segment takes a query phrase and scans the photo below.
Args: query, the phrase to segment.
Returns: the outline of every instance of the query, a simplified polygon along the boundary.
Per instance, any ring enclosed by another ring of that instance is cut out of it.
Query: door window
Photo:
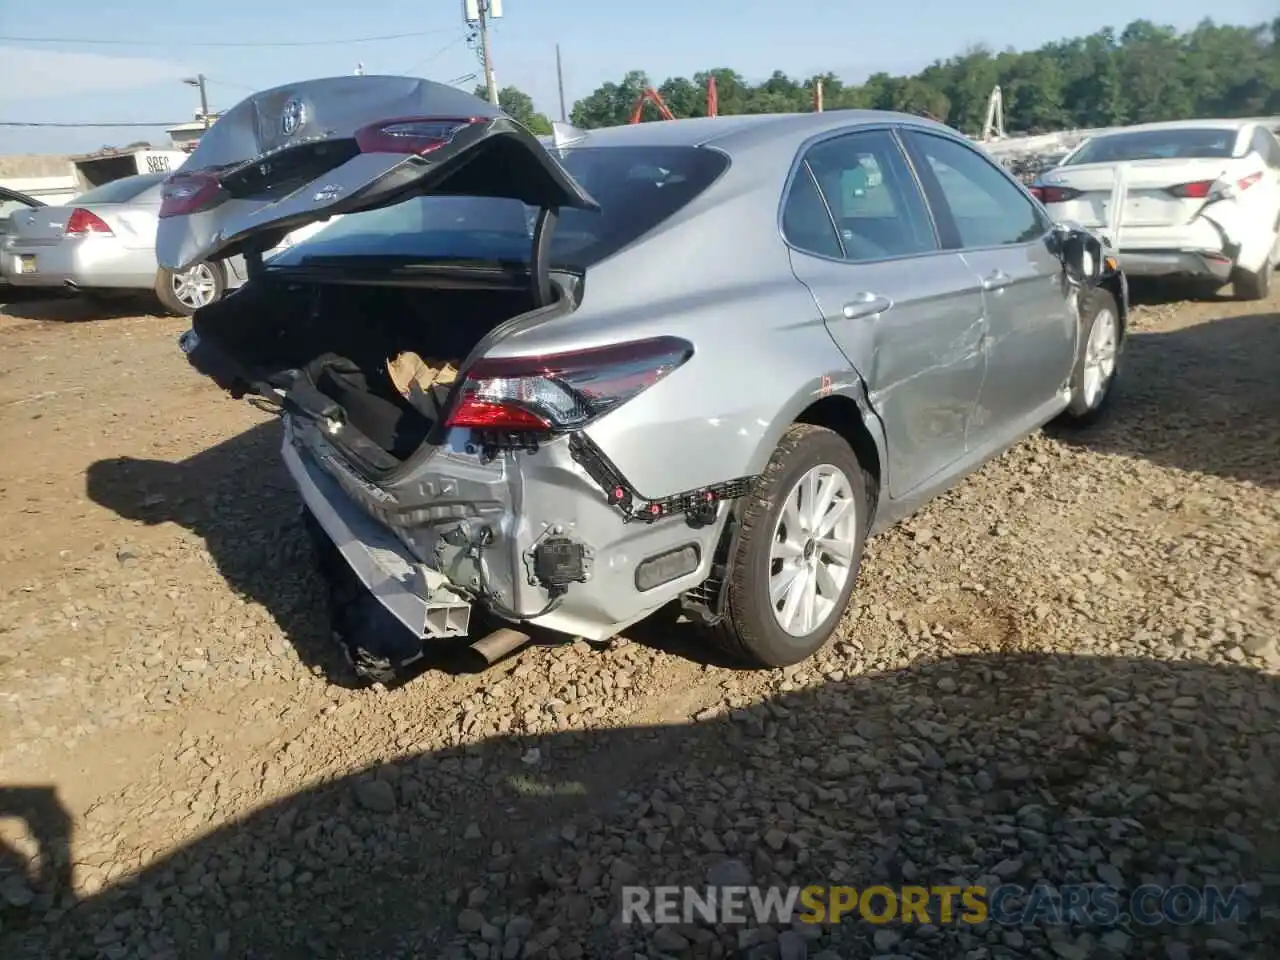
[[[1043,235],[1049,227],[1043,216],[1027,195],[1006,176],[995,163],[976,150],[949,138],[912,131],[907,137],[918,158],[918,166],[936,206],[944,206],[955,228],[956,244],[961,248],[977,248],[1029,243]]]
[[[806,153],[804,167],[813,179],[803,186],[799,175],[791,192],[811,193],[815,181],[820,191],[820,206],[827,215],[828,231],[833,220],[838,233],[840,248],[845,259],[858,262],[911,256],[939,249],[928,209],[899,146],[891,133],[883,129],[846,134],[817,144]],[[812,243],[806,244],[788,232],[788,240],[806,249],[813,249]],[[795,196],[789,196],[786,210],[801,201]]]

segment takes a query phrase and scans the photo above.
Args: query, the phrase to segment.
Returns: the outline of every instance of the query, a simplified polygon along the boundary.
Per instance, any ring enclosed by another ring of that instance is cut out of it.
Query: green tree
[[[1251,26],[1216,25],[1208,19],[1185,33],[1145,20],[1134,21],[1118,32],[1107,28],[1088,36],[1063,39],[1026,52],[976,47],[934,63],[912,76],[871,75],[860,85],[848,85],[830,73],[799,81],[778,70],[755,85],[731,68],[721,67],[663,81],[657,89],[676,118],[705,115],[707,80],[715,75],[720,114],[811,111],[816,80],[823,80],[824,109],[876,108],[934,116],[970,134],[980,132],[992,88],[999,83],[1003,94],[1008,133],[1079,127],[1113,126],[1133,122],[1212,116],[1250,116],[1280,113],[1280,16],[1268,23]],[[572,119],[580,127],[626,124],[636,101],[649,81],[642,71],[630,71],[620,83],[607,82],[574,105]],[[647,106],[643,119],[657,119],[657,110]]]
[[[550,134],[552,129],[550,120],[543,114],[536,111],[532,98],[528,94],[513,86],[507,86],[498,90],[498,99],[500,108],[511,117],[535,134]],[[488,96],[485,86],[481,85],[474,90],[475,96],[486,100]]]

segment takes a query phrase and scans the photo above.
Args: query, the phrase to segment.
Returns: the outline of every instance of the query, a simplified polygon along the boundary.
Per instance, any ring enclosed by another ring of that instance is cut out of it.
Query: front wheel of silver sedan
[[[1071,394],[1068,406],[1059,419],[1066,425],[1087,426],[1099,420],[1106,413],[1119,367],[1123,334],[1118,306],[1112,293],[1106,289],[1096,288],[1083,297],[1080,308],[1080,335],[1076,361],[1070,383]]]
[[[848,443],[835,432],[821,427],[797,423],[786,432],[746,504],[733,546],[733,571],[728,582],[724,619],[716,629],[721,645],[737,659],[759,667],[784,667],[806,660],[826,644],[845,612],[858,574],[869,517],[868,483],[865,471]]]
[[[158,271],[155,292],[164,307],[173,313],[182,316],[192,316],[198,309],[220,300],[225,290],[225,277],[220,263],[200,262],[181,272],[175,272],[162,268]]]

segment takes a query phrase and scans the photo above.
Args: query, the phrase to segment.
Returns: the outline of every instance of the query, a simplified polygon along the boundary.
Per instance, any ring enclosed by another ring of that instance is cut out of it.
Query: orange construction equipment
[[[676,118],[659,93],[653,87],[646,87],[637,99],[630,116],[629,123],[634,124],[641,122],[644,106],[647,101],[653,104],[663,120],[672,120]],[[718,117],[718,97],[715,77],[711,76],[708,80],[707,89],[707,117]]]

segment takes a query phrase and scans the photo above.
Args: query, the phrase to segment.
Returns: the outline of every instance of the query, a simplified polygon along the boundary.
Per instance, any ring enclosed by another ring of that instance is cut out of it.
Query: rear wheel
[[[733,573],[728,582],[724,619],[715,631],[721,645],[738,660],[760,667],[785,667],[809,658],[828,642],[847,607],[858,574],[869,517],[867,474],[849,445],[835,431],[798,423],[786,432],[747,503],[733,548]]]
[[[1232,276],[1232,283],[1236,299],[1248,301],[1264,300],[1269,296],[1272,277],[1275,267],[1273,260],[1269,259],[1258,273],[1238,269]]]
[[[1108,407],[1119,362],[1121,332],[1117,302],[1109,290],[1096,288],[1086,295],[1080,309],[1081,336],[1076,362],[1070,382],[1071,398],[1068,406],[1059,419],[1066,424],[1086,426],[1100,420]]]
[[[162,268],[158,271],[155,292],[165,308],[174,313],[183,316],[190,316],[198,309],[221,299],[225,289],[225,277],[222,266],[216,263],[200,262],[179,273]]]

